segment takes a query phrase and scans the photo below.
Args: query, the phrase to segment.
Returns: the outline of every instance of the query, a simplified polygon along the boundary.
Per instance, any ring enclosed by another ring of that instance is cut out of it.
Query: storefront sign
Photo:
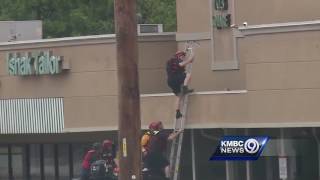
[[[38,75],[50,75],[57,74],[61,73],[62,60],[62,56],[56,56],[52,55],[52,53],[48,51],[43,51],[45,52],[27,52],[23,53],[19,52],[8,53],[7,58],[7,68],[9,75],[17,76]]]

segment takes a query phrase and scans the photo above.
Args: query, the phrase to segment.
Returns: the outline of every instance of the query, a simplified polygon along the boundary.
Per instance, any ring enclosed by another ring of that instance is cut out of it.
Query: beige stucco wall
[[[244,62],[248,60],[242,52],[235,55],[234,42],[238,48],[243,48],[232,38],[234,37],[232,29],[226,29],[218,30],[212,27],[212,22],[211,17],[216,14],[221,14],[215,11],[212,5],[213,0],[196,1],[188,0],[177,0],[177,38],[181,48],[186,40],[198,40],[202,46],[197,53],[197,59],[201,59],[202,65],[194,63],[193,80],[192,85],[199,90],[222,90],[226,88],[235,89],[242,89],[246,88],[246,71],[247,65],[243,66]],[[320,19],[320,14],[317,7],[320,7],[320,2],[311,0],[304,1],[293,0],[277,1],[279,0],[264,1],[260,0],[256,1],[252,0],[240,1],[232,0],[228,0],[229,4],[228,12],[231,13],[232,23],[240,25],[244,22],[248,22],[249,25],[254,25],[276,23],[291,22],[308,21]],[[305,49],[305,47],[297,46],[283,52],[292,51],[292,54],[288,53],[288,56],[294,56]],[[259,48],[253,52],[262,56],[276,56],[276,54],[265,52]],[[277,48],[279,49],[284,48],[279,40],[277,46],[270,46],[270,50]],[[212,65],[219,67],[226,67],[221,71],[212,70]],[[239,66],[239,70],[234,70],[234,64],[238,62]],[[206,85],[203,80],[204,76],[209,83]],[[256,39],[269,37],[263,35]],[[291,35],[283,35],[284,38]],[[259,46],[261,44],[257,44],[253,47]],[[308,38],[312,38],[311,34]]]
[[[188,111],[186,125],[187,128],[209,128],[222,126],[228,123],[237,123],[248,122],[247,96],[245,93],[241,94],[235,93],[237,94],[220,94],[198,95],[191,95],[189,99],[188,106]],[[157,120],[161,120],[167,128],[172,128],[175,116],[174,103],[175,98],[172,94],[172,96],[158,97],[142,97],[142,120],[143,124],[147,124],[152,121]],[[170,104],[169,106],[166,104]]]
[[[176,52],[177,48],[177,42],[170,40],[172,41],[163,41],[143,42],[143,41],[139,43],[139,69],[140,89],[141,93],[145,94],[154,93],[158,93],[169,92],[169,88],[167,86],[167,78],[165,68],[167,60]]]
[[[294,89],[292,90],[278,90],[250,91],[246,93],[237,94],[195,95],[190,96],[188,108],[188,118],[186,124],[187,128],[230,128],[271,127],[311,127],[320,125],[319,119],[320,115],[318,108],[320,104],[320,91],[317,89]],[[142,121],[144,125],[154,120],[162,120],[167,128],[172,128],[174,116],[175,114],[173,106],[169,107],[164,105],[172,104],[174,100],[174,96],[164,97],[142,98]]]
[[[115,48],[113,44],[79,46],[63,47],[65,46],[56,47],[51,43],[45,48],[33,48],[32,45],[22,45],[17,48],[13,48],[9,51],[0,51],[1,65],[0,71],[1,77],[1,81],[0,96],[5,99],[10,98],[25,98],[48,97],[63,97],[86,96],[109,95],[116,95],[117,90],[116,77],[115,60],[114,52]],[[28,51],[30,52],[39,50],[52,50],[54,55],[62,56],[66,59],[69,60],[72,67],[70,71],[66,71],[56,75],[28,76],[25,77],[21,76],[9,76],[7,71],[6,56],[7,52],[15,52],[19,51],[23,52]],[[107,80],[109,84],[103,82]],[[42,44],[42,46],[46,46],[46,44]]]
[[[320,86],[319,74],[320,62],[320,30],[306,31],[256,34],[237,37],[236,42],[238,69],[212,70],[212,63],[229,61],[234,50],[231,43],[224,43],[231,38],[231,30],[215,32],[212,36],[211,19],[211,1],[177,0],[178,31],[177,37],[173,34],[152,35],[141,37],[139,41],[139,69],[141,94],[152,94],[170,92],[166,84],[165,62],[178,48],[182,49],[186,40],[197,39],[202,46],[196,49],[196,58],[193,64],[191,87],[197,91],[246,90],[240,93],[236,91],[220,93],[214,92],[204,94],[198,93],[190,96],[187,127],[191,128],[230,127],[264,127],[297,126],[320,126],[319,120]],[[90,131],[110,129],[116,129],[118,116],[117,101],[117,79],[115,49],[115,39],[110,37],[69,40],[57,40],[50,42],[30,43],[14,43],[0,46],[0,98],[13,98],[56,97],[64,97],[65,123],[66,131]],[[238,22],[246,21],[256,23],[274,23],[292,21],[312,20],[317,18],[318,13],[310,6],[317,6],[318,2],[290,0],[292,8],[287,10],[283,3],[289,3],[289,0],[282,2],[274,0],[266,2],[242,1],[235,2],[235,17]],[[63,56],[71,62],[71,70],[55,76],[17,77],[8,76],[5,67],[5,56],[9,49],[14,51],[27,50],[50,49],[57,55]],[[142,124],[145,128],[149,122],[156,120],[162,120],[167,127],[172,127],[175,111],[173,94],[163,96],[142,96],[141,101]],[[292,14],[291,9],[301,8],[297,14]],[[270,3],[273,7],[269,14],[264,12],[270,9]],[[246,8],[254,9],[250,15]]]
[[[192,67],[192,76],[191,81],[189,85],[197,91],[209,91],[224,90],[229,89],[234,90],[245,89],[245,73],[244,69],[243,62],[240,62],[240,70],[216,71],[212,71],[212,59],[211,41],[207,40],[200,41],[201,47],[195,49],[195,60]],[[180,42],[179,45],[180,49],[182,49],[184,45],[184,42]]]
[[[118,123],[117,89],[116,52],[115,38],[111,36],[99,37],[85,37],[70,39],[47,40],[32,42],[23,42],[9,43],[0,45],[0,98],[5,99],[28,98],[55,97],[64,97],[64,125],[66,131],[87,131],[106,129],[115,129]],[[139,63],[140,89],[141,93],[152,93],[169,92],[166,83],[165,64],[166,60],[175,52],[177,47],[173,33],[159,35],[147,36],[139,37]],[[49,50],[53,52],[53,55],[60,56],[71,63],[71,69],[56,75],[26,76],[9,76],[7,70],[6,56],[8,52],[31,52],[40,50]]]
[[[318,8],[320,5],[320,1],[308,0],[301,1],[299,0],[267,0],[269,1],[261,0],[244,0],[240,1],[234,0],[229,0],[229,11],[231,10],[234,18],[232,22],[236,24],[242,25],[243,22],[248,22],[249,25],[265,24],[285,22],[291,22],[306,21],[315,20],[320,18],[320,14]],[[211,4],[212,0],[204,0],[200,1],[188,0],[176,0],[177,8],[177,33],[192,33],[207,32],[211,31]]]
[[[240,71],[222,71],[213,76],[210,66],[209,55],[210,41],[201,41],[201,48],[196,49],[197,53],[193,68],[193,78],[191,84],[198,91],[209,91],[225,84],[230,84],[226,87],[232,90],[242,87],[249,91],[240,93],[197,94],[190,95],[187,128],[234,127],[267,127],[290,126],[318,126],[320,114],[317,108],[320,104],[319,78],[319,59],[320,35],[318,31],[303,32],[279,33],[248,36],[239,39],[238,43],[239,47]],[[5,62],[6,48],[0,52],[1,65],[0,78],[1,83],[0,94],[1,98],[64,97],[65,127],[67,131],[92,131],[110,129],[116,129],[118,116],[117,101],[117,81],[115,55],[115,42],[109,42],[86,44],[64,44],[46,43],[32,45],[12,45],[4,47],[13,47],[12,51],[46,49],[53,50],[54,54],[63,56],[71,62],[71,70],[55,76],[16,77],[7,75]],[[172,40],[160,40],[154,41],[140,41],[139,45],[140,59],[140,85],[142,94],[148,94],[164,92],[169,92],[165,80],[164,64],[166,60],[176,49],[176,43]],[[172,127],[175,112],[173,106],[175,97],[172,95],[155,97],[142,96],[141,100],[142,124],[145,128],[149,122],[156,120],[162,120],[166,127]],[[245,84],[241,80],[245,79]],[[239,72],[243,73],[240,77]]]
[[[24,77],[18,76],[9,76],[7,72],[7,67],[5,58],[8,51],[5,50],[0,52],[1,66],[0,72],[1,76],[0,81],[1,81],[0,96],[3,99],[28,98],[55,97],[64,97],[65,128],[74,127],[85,127],[94,122],[95,126],[101,125],[103,121],[114,124],[114,117],[117,117],[117,114],[109,112],[117,112],[115,107],[111,103],[116,102],[117,88],[117,77],[115,57],[115,43],[108,43],[98,44],[96,43],[84,45],[71,45],[67,43],[43,42],[44,43],[26,44],[21,44],[11,49],[10,52],[22,51],[23,52],[27,51],[50,50],[56,55],[63,56],[65,60],[69,61],[71,65],[71,70],[63,72],[57,75],[28,76]],[[106,112],[107,107],[110,111]],[[109,118],[101,118],[103,117],[111,117]]]
[[[285,22],[306,21],[315,20],[320,18],[320,13],[318,8],[320,7],[320,2],[313,0],[302,0],[304,1],[296,0],[267,0],[269,1],[261,0],[245,0],[240,1],[234,0],[236,9],[235,10],[236,24],[242,24],[242,22],[248,22],[249,25],[260,24],[265,24]]]
[[[211,27],[210,22],[211,18],[210,17],[211,12],[210,11],[210,2],[207,0],[200,1],[188,0],[176,0],[177,18],[177,32],[180,33],[184,33],[203,32],[207,32],[211,31]]]
[[[273,33],[268,33],[238,37],[236,43],[239,66],[239,70],[213,71],[210,66],[212,62],[226,61],[231,58],[234,49],[229,41],[232,36],[230,29],[224,30],[214,30],[211,36],[204,37],[205,33],[212,32],[211,23],[211,1],[177,0],[177,12],[178,26],[177,39],[181,49],[186,40],[198,40],[202,47],[197,49],[196,60],[193,66],[193,76],[191,84],[197,91],[233,89],[246,89],[248,93],[232,94],[192,95],[189,102],[188,122],[186,127],[258,127],[319,126],[320,112],[316,109],[319,105],[319,82],[320,36],[320,31],[308,31]],[[229,0],[229,5],[234,3],[234,9],[230,6],[234,22],[241,25],[245,20],[250,25],[290,22],[308,21],[320,19],[320,14],[316,7],[320,6],[319,2],[309,0],[305,1],[293,0],[279,1],[275,0],[269,1],[235,1]],[[167,126],[171,126],[174,114],[172,107],[166,109],[162,106],[151,107],[153,103],[173,104],[173,97],[159,97],[156,101],[154,97],[149,99],[145,97],[142,101],[146,108],[142,112],[145,121],[149,119],[161,119],[165,121]],[[158,109],[156,116],[148,113],[153,109]],[[200,10],[195,13],[195,9]]]
[[[193,128],[218,127],[287,127],[320,126],[318,106],[320,105],[320,81],[319,77],[320,43],[320,31],[300,31],[298,32],[274,33],[244,36],[238,39],[238,49],[239,59],[241,63],[240,67],[245,73],[245,89],[249,92],[240,94],[200,95],[191,96],[189,103],[188,120],[187,127]],[[224,72],[227,74],[231,72]]]
[[[239,40],[239,50],[241,57],[246,63],[246,71],[247,89],[252,91],[263,90],[283,90],[306,89],[319,89],[320,85],[319,73],[320,61],[320,31],[311,31],[309,32],[300,32],[281,34],[274,34],[259,36],[252,36]],[[254,51],[251,49],[254,45]]]
[[[187,40],[196,40],[200,43],[201,47],[196,49],[196,61],[193,66],[193,73],[191,85],[199,91],[235,89],[245,89],[245,72],[241,62],[236,62],[233,52],[234,42],[231,29],[217,30],[212,28],[212,15],[216,13],[212,12],[212,2],[208,0],[203,1],[181,0],[176,0],[177,8],[177,39],[180,48],[183,48],[184,44]],[[233,64],[239,64],[239,70],[228,69],[221,71],[214,71],[213,68],[216,64],[223,66],[230,63]],[[232,2],[229,6],[229,11],[232,11]]]

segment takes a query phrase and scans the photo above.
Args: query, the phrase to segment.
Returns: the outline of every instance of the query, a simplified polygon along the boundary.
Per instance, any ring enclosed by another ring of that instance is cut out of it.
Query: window
[[[8,172],[9,172],[8,163],[8,147],[6,146],[0,146],[0,179],[9,179]]]

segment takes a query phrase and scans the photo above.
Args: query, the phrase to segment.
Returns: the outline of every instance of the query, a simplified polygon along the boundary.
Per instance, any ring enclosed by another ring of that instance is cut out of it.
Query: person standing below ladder
[[[187,47],[186,51],[177,51],[173,57],[169,60],[167,61],[167,65],[166,69],[167,73],[167,80],[168,86],[172,89],[173,93],[177,96],[177,99],[175,104],[176,112],[176,119],[182,118],[182,114],[179,107],[180,107],[181,100],[183,95],[193,92],[193,89],[189,89],[188,86],[191,76],[191,72],[186,72],[185,68],[188,64],[192,63],[194,59],[194,55],[192,51],[190,51],[189,56],[187,56],[187,52],[192,49]]]
[[[167,146],[169,142],[172,142],[176,137],[184,131],[182,130],[175,131],[171,133],[164,131],[164,129],[163,125],[161,121],[157,121],[155,122],[154,123],[154,127],[153,134],[150,138],[147,147],[148,151],[145,157],[145,161],[147,165],[147,169],[148,167],[154,174],[158,174],[161,178],[161,175],[165,175],[165,177],[169,180],[170,174],[170,166],[169,162],[166,157]]]

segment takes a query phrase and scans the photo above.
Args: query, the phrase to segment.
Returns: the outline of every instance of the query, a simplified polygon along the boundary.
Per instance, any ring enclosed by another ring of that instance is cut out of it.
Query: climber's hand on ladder
[[[180,130],[175,130],[175,134],[176,133],[178,134],[183,133],[184,130],[182,129],[178,129]]]
[[[168,140],[172,141],[173,140],[181,133],[184,131],[181,129],[177,131],[175,131],[169,135]]]

